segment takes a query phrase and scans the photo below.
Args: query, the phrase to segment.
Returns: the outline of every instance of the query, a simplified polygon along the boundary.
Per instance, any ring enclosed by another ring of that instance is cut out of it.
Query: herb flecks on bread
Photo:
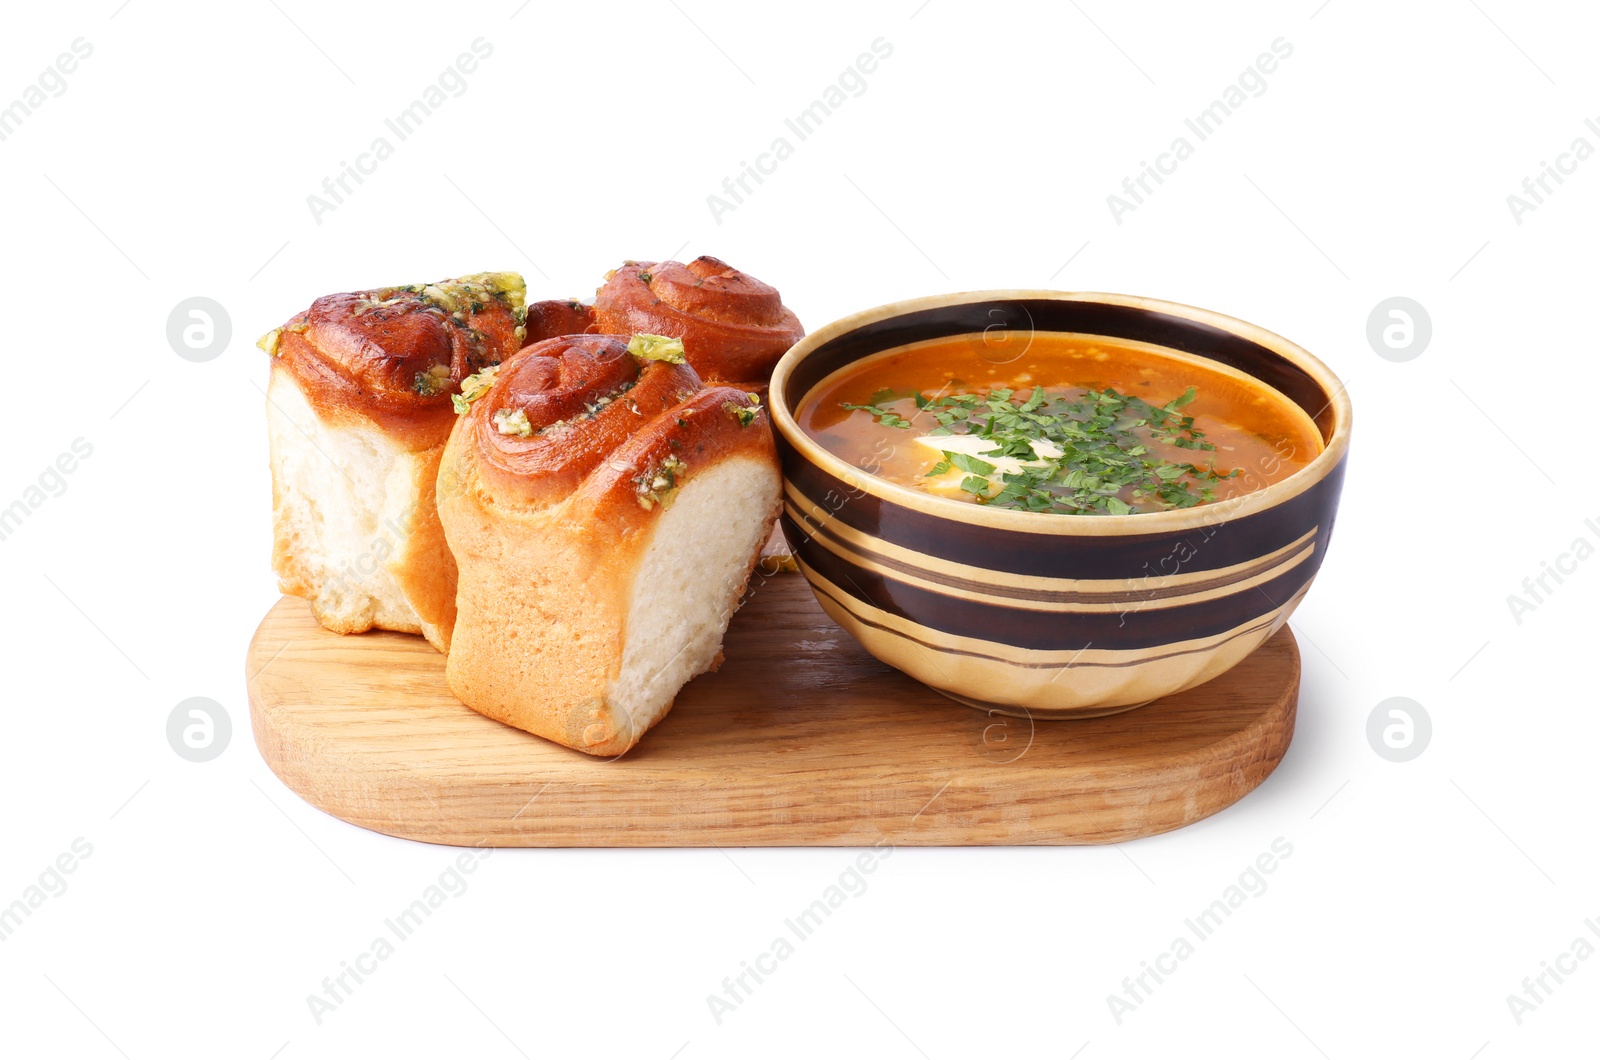
[[[777,513],[780,483],[774,444],[761,406],[737,388],[706,386],[681,354],[681,342],[640,336],[586,334],[560,337],[530,345],[501,365],[491,386],[458,418],[443,460],[452,477],[439,488],[440,521],[462,571],[447,677],[452,693],[480,713],[590,754],[620,755],[666,714],[683,683],[716,665],[726,627]]]
[[[283,592],[306,597],[324,627],[349,634],[374,627],[422,634],[443,652],[455,614],[456,566],[439,526],[435,498],[440,456],[455,418],[452,411],[462,384],[519,350],[526,320],[524,284],[516,273],[492,272],[421,284],[390,286],[323,296],[257,342],[271,358],[268,405],[274,498],[274,565]]]

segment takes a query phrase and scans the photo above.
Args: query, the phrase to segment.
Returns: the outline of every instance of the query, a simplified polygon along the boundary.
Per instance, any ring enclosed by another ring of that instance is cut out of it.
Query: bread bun
[[[526,333],[523,345],[531,345],[550,338],[597,332],[599,329],[596,322],[593,306],[573,299],[553,299],[530,303],[527,308]]]
[[[459,565],[458,612],[446,669],[450,690],[467,705],[490,717],[590,754],[620,755],[666,714],[683,683],[719,664],[722,637],[776,516],[781,480],[765,410],[756,397],[734,388],[705,386],[681,356],[682,344],[648,336],[576,335],[540,341],[463,386],[469,405],[452,432],[439,473],[438,508],[445,535]]]
[[[628,262],[611,273],[596,294],[593,313],[598,332],[628,335],[642,332],[683,339],[687,361],[708,383],[734,385],[746,389],[764,388],[778,360],[805,332],[775,288],[713,257],[701,256],[690,262]]]
[[[326,295],[259,342],[273,358],[267,392],[274,509],[274,566],[283,592],[308,598],[318,620],[331,631],[354,634],[374,627],[421,634],[445,652],[455,609],[456,570],[439,525],[434,498],[440,455],[456,419],[453,410],[461,379],[504,359],[520,347],[524,333],[523,280],[514,273],[484,273],[436,283]]]

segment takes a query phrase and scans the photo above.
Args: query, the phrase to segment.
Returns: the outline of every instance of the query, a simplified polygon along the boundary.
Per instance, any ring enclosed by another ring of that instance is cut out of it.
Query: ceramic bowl
[[[887,305],[849,316],[807,336],[782,358],[772,378],[769,398],[784,472],[783,528],[802,572],[824,610],[874,656],[963,704],[994,712],[1039,718],[1082,718],[1120,712],[1209,681],[1241,661],[1282,627],[1311,586],[1331,538],[1350,437],[1352,409],[1340,380],[1302,347],[1257,326],[1203,309],[1134,296],[1041,291],[992,291],[936,296]],[[1151,344],[1214,360],[1267,384],[1311,415],[1325,448],[1309,465],[1276,483],[1232,499],[1187,509],[1119,516],[1067,516],[990,508],[900,487],[826,450],[800,431],[793,413],[810,391],[831,374],[863,358],[919,341],[968,334],[979,349],[1016,349],[1045,331]]]

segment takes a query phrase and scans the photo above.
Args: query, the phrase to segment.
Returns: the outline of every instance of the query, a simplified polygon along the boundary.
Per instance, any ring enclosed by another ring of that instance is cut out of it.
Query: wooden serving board
[[[335,817],[391,835],[443,844],[507,846],[739,846],[1083,844],[1117,842],[1178,828],[1226,808],[1260,784],[1280,760],[1292,738],[1300,673],[1298,648],[1287,627],[1231,672],[1205,685],[1124,714],[1084,721],[1037,722],[982,713],[951,701],[870,657],[820,610],[801,576],[780,573],[754,589],[727,632],[723,667],[686,685],[669,715],[632,751],[614,760],[595,759],[485,718],[454,700],[444,682],[444,659],[419,637],[384,632],[343,637],[320,628],[303,600],[284,597],[267,614],[249,646],[247,670],[254,737],[267,764],[294,792]]]

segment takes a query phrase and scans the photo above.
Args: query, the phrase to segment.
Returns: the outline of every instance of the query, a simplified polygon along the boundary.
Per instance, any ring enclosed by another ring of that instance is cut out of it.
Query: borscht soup
[[[829,452],[892,483],[941,497],[1013,510],[1072,515],[1127,515],[1187,508],[1240,496],[1284,479],[1315,459],[1322,450],[1322,437],[1306,412],[1268,385],[1224,365],[1171,349],[1086,335],[1036,332],[1020,357],[995,364],[997,350],[977,335],[948,337],[897,348],[857,362],[826,378],[808,394],[795,416],[801,429]]]

